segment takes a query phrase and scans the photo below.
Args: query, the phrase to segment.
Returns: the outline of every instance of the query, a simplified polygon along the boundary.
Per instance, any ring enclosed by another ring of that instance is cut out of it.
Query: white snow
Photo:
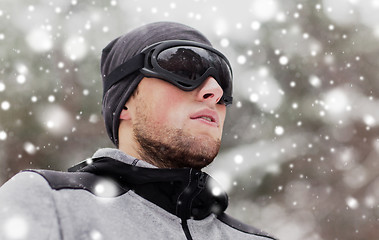
[[[244,55],[240,55],[239,57],[238,55],[237,62],[242,65],[243,64],[245,64],[247,60],[245,56]]]
[[[3,92],[6,88],[5,84],[4,83],[0,81],[0,92]]]
[[[363,115],[363,119],[364,123],[368,126],[372,126],[375,125],[376,121],[376,120],[372,115],[368,114],[367,113],[364,117]]]
[[[3,232],[7,239],[16,239],[14,240],[21,239],[26,239],[27,235],[29,231],[29,226],[26,220],[23,216],[12,216],[7,219],[6,220],[4,225],[0,227],[2,227]]]
[[[48,51],[53,47],[53,43],[49,34],[46,30],[39,28],[34,28],[27,34],[26,39],[26,40],[28,44],[31,49],[37,52],[44,52]]]
[[[37,118],[42,125],[52,133],[58,135],[64,134],[70,131],[72,126],[72,120],[69,113],[59,105],[53,105],[49,106],[41,105],[37,110],[37,115],[36,113]]]
[[[260,29],[261,27],[261,23],[257,21],[253,21],[251,24],[251,28],[256,31]]]
[[[71,36],[71,37],[67,39],[64,45],[64,50],[65,54],[69,59],[74,61],[76,60],[80,60],[86,56],[88,51],[88,48],[86,40],[81,36]]]
[[[319,79],[320,78],[314,75],[311,75],[309,78],[309,80],[310,84],[314,87],[320,87],[321,85],[321,80]]]
[[[92,230],[90,233],[91,240],[102,240],[103,238],[102,234],[97,230]]]
[[[251,11],[253,16],[257,19],[261,21],[267,21],[273,18],[277,13],[278,9],[278,5],[277,1],[273,0],[256,0],[251,2]]]
[[[6,111],[9,110],[11,105],[10,104],[8,101],[3,101],[1,104],[1,106],[2,110]]]
[[[235,156],[234,159],[235,163],[238,164],[242,164],[244,160],[244,159],[242,155],[239,154]]]
[[[64,69],[64,63],[63,62],[59,62],[58,64],[58,68],[62,69],[63,67]]]
[[[227,38],[223,38],[222,40],[221,38],[220,45],[225,48],[229,46],[230,43],[228,39]]]
[[[20,84],[24,84],[26,80],[26,79],[25,75],[19,74],[21,75],[16,76],[18,77],[16,78],[18,83]]]
[[[117,191],[118,189],[114,182],[113,182],[109,180],[102,180],[95,184],[95,194],[100,197],[113,197],[117,195]]]
[[[223,190],[227,192],[231,190],[232,186],[232,181],[230,173],[226,172],[222,170],[217,170],[219,171],[212,172],[211,176],[222,186]],[[214,189],[212,188],[216,186],[211,184],[211,189]]]
[[[347,197],[346,199],[346,203],[349,207],[351,209],[357,209],[359,207],[359,203],[356,198],[352,197]]]
[[[288,57],[284,56],[281,56],[279,59],[279,63],[282,65],[287,65],[289,61]]]
[[[280,136],[281,135],[285,134],[284,133],[284,128],[281,126],[276,126],[275,129],[275,134]]]
[[[7,139],[7,133],[4,131],[0,131],[0,140],[3,141]]]
[[[28,154],[32,155],[36,153],[36,147],[30,142],[25,142],[24,145],[24,149]]]
[[[212,193],[214,196],[218,196],[222,193],[222,189],[218,187],[213,187],[212,189]]]
[[[52,103],[53,102],[55,102],[55,96],[53,95],[49,95],[48,97],[48,101]]]
[[[328,112],[333,114],[336,115],[346,112],[346,108],[350,103],[349,99],[344,91],[340,89],[336,88],[331,90],[326,94],[325,99],[325,108]]]

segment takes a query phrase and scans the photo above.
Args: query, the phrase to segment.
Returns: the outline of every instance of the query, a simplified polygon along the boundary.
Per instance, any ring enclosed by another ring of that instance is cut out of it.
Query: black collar
[[[140,196],[157,205],[169,212],[183,219],[187,219],[192,218],[197,220],[203,219],[213,213],[220,215],[227,208],[228,202],[228,198],[226,193],[222,191],[220,193],[221,187],[209,175],[201,171],[190,168],[174,169],[145,168],[130,165],[108,157],[94,159],[90,165],[83,162],[72,168],[68,171],[87,172],[102,177],[110,178],[118,184],[121,189],[125,189],[119,195],[130,189]],[[212,191],[218,188],[217,191]]]

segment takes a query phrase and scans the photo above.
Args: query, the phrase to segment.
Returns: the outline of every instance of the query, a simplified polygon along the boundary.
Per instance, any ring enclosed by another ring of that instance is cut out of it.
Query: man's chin
[[[196,169],[200,169],[210,164],[218,154],[221,142],[220,140],[215,140],[211,137],[207,136],[202,136],[200,137],[196,137],[196,142],[189,143],[186,150],[182,154],[183,160],[182,164],[184,165],[188,164],[187,167],[191,167]]]
[[[141,147],[140,150],[140,155],[143,161],[144,160],[152,163],[158,167],[167,168],[182,168],[186,167],[200,169],[210,164],[218,153],[221,142],[220,140],[215,140],[209,136],[196,136],[184,134],[181,132],[172,132],[168,131],[165,138],[159,140],[144,134],[141,132],[136,132],[135,136]]]
[[[221,139],[221,135],[219,131],[215,129],[208,129],[204,130],[196,129],[197,130],[189,131],[184,131],[187,135],[192,136],[197,139],[201,140],[201,139],[213,141],[220,141]]]

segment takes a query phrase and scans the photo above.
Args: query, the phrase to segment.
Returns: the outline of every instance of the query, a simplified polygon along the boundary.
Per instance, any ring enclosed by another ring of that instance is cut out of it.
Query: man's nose
[[[216,80],[212,77],[208,77],[199,87],[199,90],[197,94],[197,100],[203,102],[207,102],[211,104],[217,104],[220,100],[223,95],[223,90]]]

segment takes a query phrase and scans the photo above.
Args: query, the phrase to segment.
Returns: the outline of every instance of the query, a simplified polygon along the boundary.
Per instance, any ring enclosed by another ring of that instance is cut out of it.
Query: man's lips
[[[210,109],[203,109],[191,115],[190,114],[190,119],[197,120],[201,121],[212,126],[214,126],[218,127],[219,125],[219,118],[217,112],[214,111]]]

